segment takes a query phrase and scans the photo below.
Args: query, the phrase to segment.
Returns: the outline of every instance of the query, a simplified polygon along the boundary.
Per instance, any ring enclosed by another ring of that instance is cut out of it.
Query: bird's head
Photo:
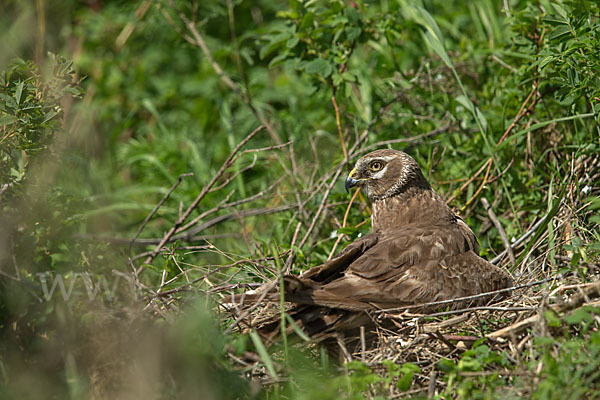
[[[390,149],[382,149],[370,153],[364,156],[357,161],[354,168],[349,174],[345,183],[346,190],[352,187],[359,186],[365,191],[371,203],[372,202],[400,194],[412,187],[426,189],[430,188],[419,167],[415,160],[410,156],[404,152]]]

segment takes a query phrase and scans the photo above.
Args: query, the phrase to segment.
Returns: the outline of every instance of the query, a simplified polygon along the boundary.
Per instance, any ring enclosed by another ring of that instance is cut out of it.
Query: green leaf
[[[437,24],[429,12],[425,9],[421,7],[414,7],[422,19],[418,22],[428,30],[432,35],[440,44],[445,54],[445,46],[443,36]]]
[[[300,29],[303,30],[312,27],[315,19],[315,14],[311,12],[307,12],[302,19],[300,26]]]
[[[305,334],[290,315],[286,313],[285,315],[286,319],[297,335],[303,340],[309,343],[310,339],[310,338]]]
[[[7,114],[0,117],[0,126],[3,126],[12,124],[18,120],[12,115]]]
[[[298,36],[292,36],[287,40],[286,45],[287,48],[290,49],[294,48],[299,42],[299,40]]]
[[[560,38],[564,36],[570,35],[571,33],[570,27],[565,25],[563,25],[556,27],[551,33],[548,40],[555,40]]]
[[[396,387],[402,391],[406,391],[410,389],[414,375],[414,372],[409,372],[400,377],[397,382]]]
[[[44,117],[44,118],[41,123],[43,123],[42,124],[47,122],[53,118],[58,114],[56,111],[49,111]]]
[[[22,98],[22,94],[24,85],[24,81],[20,81],[20,82],[17,86],[14,97],[17,104],[18,105],[20,105]]]
[[[555,327],[559,327],[561,324],[560,318],[557,317],[555,313],[549,310],[544,311],[544,316],[547,322],[548,326]]]
[[[478,119],[485,132],[487,128],[488,124],[485,116],[481,112],[473,103],[470,99],[463,95],[459,95],[454,99],[461,105],[471,112],[474,118]]]
[[[425,39],[430,48],[441,58],[448,67],[452,68],[453,65],[442,43],[430,32],[426,31],[424,34]]]
[[[451,61],[447,53],[442,33],[435,21],[428,11],[421,7],[410,6],[405,9],[407,14],[407,18],[412,19],[424,28],[425,28],[423,35],[427,44],[444,62],[448,67],[453,68]]]
[[[552,25],[555,25],[568,24],[568,20],[562,19],[557,18],[553,16],[544,16],[542,19],[542,21],[548,23]]]
[[[590,204],[588,207],[593,210],[598,209],[600,209],[600,197],[596,196],[590,196],[585,199],[585,202],[590,202]]]
[[[568,20],[568,15],[566,11],[560,4],[553,2],[551,4],[552,6],[555,10],[564,20]]]
[[[353,23],[359,23],[361,20],[361,16],[359,12],[354,8],[353,7],[349,7],[345,9],[345,13],[349,20]]]
[[[269,63],[268,67],[271,68],[276,66],[280,64],[285,61],[288,57],[289,56],[288,53],[281,53],[272,59]]]
[[[354,227],[345,227],[337,229],[337,233],[340,234],[348,234],[350,235],[355,233],[358,229]]]
[[[271,41],[267,45],[262,48],[260,52],[260,58],[263,59],[265,58],[278,48],[282,46],[283,43],[288,41],[293,34],[290,32],[284,32],[274,35],[266,36]]]
[[[456,366],[451,360],[442,358],[436,364],[437,369],[447,373],[452,371],[455,370]]]
[[[534,343],[537,345],[541,346],[552,345],[556,343],[556,341],[554,338],[550,337],[540,336],[542,337],[535,337],[534,339]]]
[[[358,80],[356,76],[350,72],[347,71],[342,74],[342,76],[343,80],[349,82],[357,82]]]
[[[4,93],[0,93],[0,99],[3,100],[6,105],[13,109],[16,108],[17,105],[13,97],[8,95]]]
[[[348,41],[352,42],[358,38],[362,32],[362,29],[359,27],[346,27],[345,29],[345,33],[348,40]]]
[[[339,86],[344,80],[343,81],[342,75],[341,75],[336,72],[337,73],[334,73],[332,77],[333,81],[333,83],[335,86]]]
[[[465,357],[459,361],[458,366],[459,370],[464,371],[480,371],[482,368],[482,364],[479,360]]]
[[[412,363],[404,363],[402,366],[401,370],[404,372],[409,372],[420,373],[421,371],[421,369],[416,365]]]
[[[333,68],[330,63],[323,59],[318,58],[308,62],[305,66],[305,71],[310,74],[316,74],[321,76],[325,78],[332,74]]]
[[[544,68],[547,64],[554,60],[554,56],[548,56],[546,57],[540,61],[539,66],[540,70]]]
[[[574,311],[569,315],[563,318],[569,325],[574,325],[579,324],[583,322],[587,322],[588,323],[593,322],[594,319],[590,312],[584,308],[581,308]]]

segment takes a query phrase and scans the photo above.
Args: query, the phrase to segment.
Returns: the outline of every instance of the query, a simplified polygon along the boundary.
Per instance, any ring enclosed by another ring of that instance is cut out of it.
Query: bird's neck
[[[400,194],[375,201],[372,204],[372,228],[374,232],[400,228],[408,224],[434,224],[442,220],[446,221],[455,217],[452,212],[440,196],[430,188],[414,187]]]

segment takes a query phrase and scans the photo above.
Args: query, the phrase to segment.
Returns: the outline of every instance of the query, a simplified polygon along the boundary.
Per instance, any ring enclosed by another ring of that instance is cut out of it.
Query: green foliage
[[[44,77],[34,63],[18,59],[11,64],[8,69],[0,74],[0,183],[3,203],[6,204],[7,195],[17,191],[17,185],[21,184],[25,179],[32,156],[47,148],[57,133],[63,133],[63,125],[61,119],[63,115],[63,107],[61,101],[65,95],[80,97],[81,90],[74,78],[75,73],[71,62],[62,57],[50,54]]]
[[[600,6],[593,2],[567,2],[563,4],[556,2],[551,2],[545,15],[541,16],[536,10],[534,5],[530,5],[520,12],[513,27],[522,34],[520,40],[515,40],[515,49],[524,52],[537,51],[536,59],[527,69],[535,71],[546,81],[555,88],[555,97],[565,106],[570,106],[583,99],[589,101],[597,97],[600,92],[600,82],[595,72],[600,68],[599,59],[588,56],[598,44],[597,32],[598,28],[597,22],[589,15],[596,15],[600,10]],[[534,27],[534,32],[525,33],[525,29]],[[546,38],[539,37],[540,33],[544,34]]]
[[[547,325],[555,330],[556,336],[537,336],[534,340],[534,350],[528,354],[531,360],[518,364],[504,352],[496,352],[486,344],[479,342],[463,354],[458,362],[443,359],[438,362],[437,369],[444,372],[448,385],[444,395],[465,398],[482,399],[504,397],[517,398],[520,390],[525,390],[532,399],[561,399],[565,398],[580,399],[595,397],[600,389],[597,383],[600,376],[600,363],[597,358],[600,351],[600,333],[596,319],[600,312],[600,308],[587,306],[576,310],[562,318],[547,310],[545,317]]]
[[[513,367],[505,352],[499,353],[491,349],[488,345],[480,343],[475,343],[472,348],[465,352],[458,363],[445,359],[440,360],[437,365],[438,369],[444,372],[448,385],[445,391],[445,396],[451,396],[456,395],[461,398],[484,399],[497,397],[500,389],[511,384],[509,379],[502,372]]]
[[[352,361],[346,364],[349,371],[349,398],[362,398],[365,393],[370,393],[372,396],[384,398],[390,391],[390,387],[393,386],[403,392],[407,391],[410,387],[415,374],[420,373],[420,368],[414,364],[408,363],[398,365],[391,361],[385,360],[382,364],[385,369],[383,376],[373,372],[369,366],[362,362],[358,361]]]
[[[562,337],[555,338],[549,337],[536,337],[536,350],[540,355],[531,365],[532,371],[541,364],[540,381],[532,397],[536,399],[559,399],[564,398],[583,399],[597,396],[600,389],[598,384],[600,377],[600,332],[595,321],[600,312],[597,307],[585,307],[576,310],[563,318],[568,329]],[[554,325],[549,319],[549,326]]]
[[[357,78],[351,71],[347,71],[345,66],[349,60],[355,47],[360,43],[366,42],[372,34],[377,33],[372,20],[365,18],[355,5],[348,5],[341,1],[326,2],[322,1],[311,2],[291,1],[289,10],[281,11],[277,14],[286,23],[264,37],[270,42],[262,49],[260,54],[261,58],[266,58],[276,52],[277,56],[272,58],[269,63],[269,67],[274,67],[285,61],[290,66],[299,71],[305,72],[316,80],[325,82],[329,85],[338,86],[345,81],[356,82]]]

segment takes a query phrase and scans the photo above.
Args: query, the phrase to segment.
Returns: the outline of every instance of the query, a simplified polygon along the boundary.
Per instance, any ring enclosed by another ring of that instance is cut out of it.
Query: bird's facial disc
[[[382,149],[369,153],[358,160],[355,167],[351,172],[346,180],[346,189],[356,186],[360,186],[368,197],[370,202],[372,202],[395,196],[411,187],[416,187],[424,189],[431,189],[414,159],[404,152],[387,149]]]
[[[346,179],[345,184],[346,191],[348,192],[350,188],[357,186],[362,186],[369,183],[369,181],[378,180],[384,176],[387,170],[387,166],[389,161],[388,157],[381,157],[379,158],[364,160],[360,160],[357,164],[355,168],[351,171]]]

